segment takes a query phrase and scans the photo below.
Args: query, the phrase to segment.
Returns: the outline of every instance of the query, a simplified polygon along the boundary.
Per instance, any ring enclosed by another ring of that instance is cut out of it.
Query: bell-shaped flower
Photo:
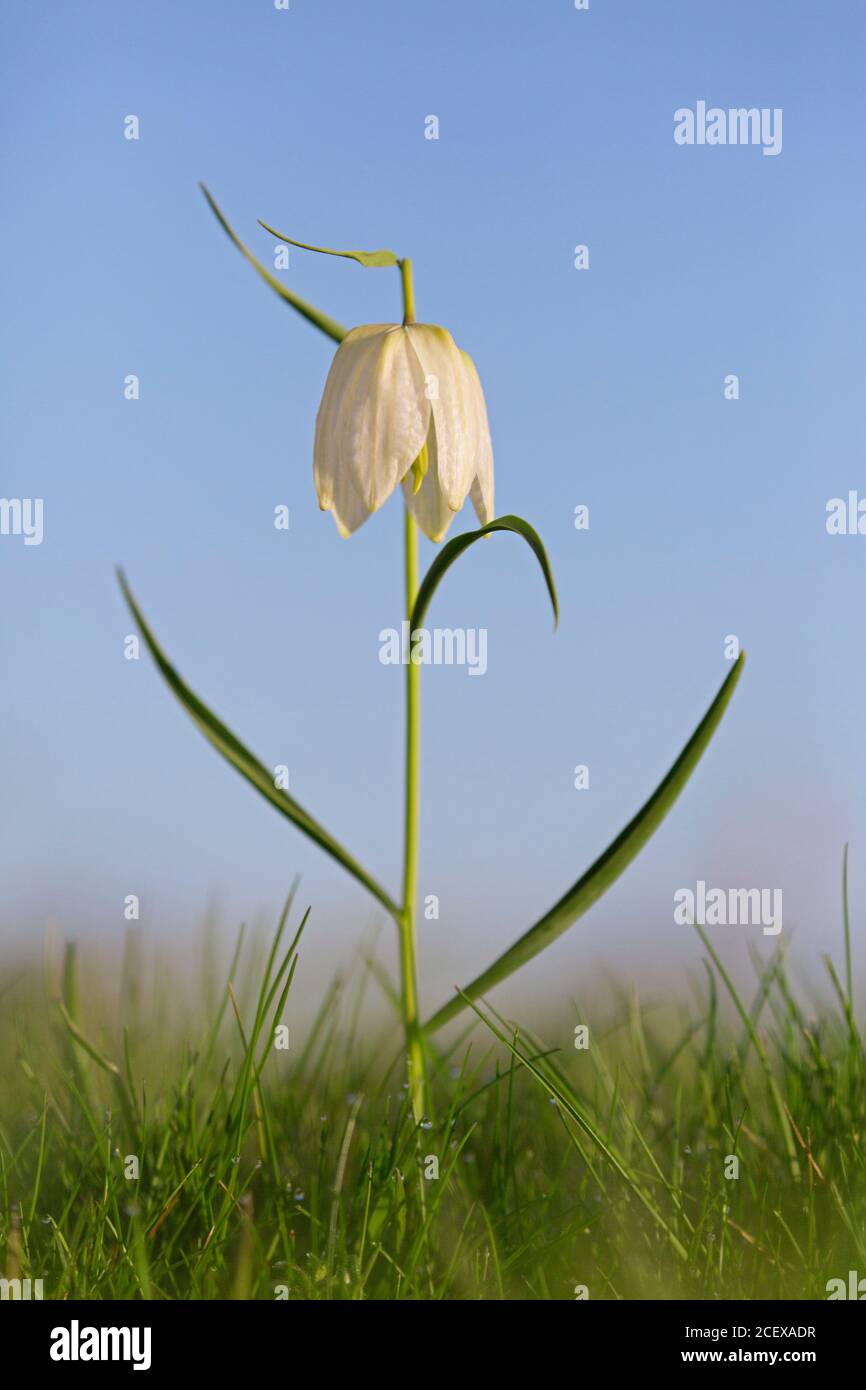
[[[402,483],[406,505],[428,538],[439,541],[469,494],[482,525],[493,519],[493,456],[484,395],[473,361],[458,348],[447,329],[425,324],[385,325],[355,327],[340,343],[329,372],[317,418],[314,453],[314,476],[321,509],[332,511],[342,536],[354,532]]]

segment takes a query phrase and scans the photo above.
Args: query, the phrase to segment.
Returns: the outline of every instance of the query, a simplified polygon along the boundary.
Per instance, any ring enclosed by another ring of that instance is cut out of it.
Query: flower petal
[[[403,478],[402,486],[405,504],[423,532],[431,541],[438,542],[442,540],[456,513],[449,506],[442,492],[438,469],[438,452],[435,429],[435,424],[431,424],[427,442],[428,450],[428,467],[419,490],[414,492],[414,477],[411,471]]]
[[[362,359],[364,339],[384,331],[385,325],[372,325],[352,330],[339,346],[331,364],[317,415],[314,449],[314,478],[320,505],[323,510],[330,510],[333,504],[337,479],[339,475],[339,453],[337,444],[339,421],[339,403],[345,393],[352,371]]]
[[[474,476],[479,436],[478,393],[459,349],[448,331],[438,326],[415,324],[405,329],[423,371],[426,395],[430,398],[437,442],[439,483],[446,502],[453,512],[459,510],[467,496]]]
[[[357,492],[352,479],[346,470],[339,474],[335,482],[333,501],[327,509],[331,511],[341,536],[346,538],[358,529],[372,514]]]
[[[476,409],[479,425],[478,447],[475,462],[475,475],[470,491],[472,503],[481,524],[485,525],[494,519],[494,473],[492,444],[484,394],[475,364],[469,354],[462,352],[467,372],[471,380],[476,398]]]
[[[363,505],[372,513],[382,505],[417,457],[427,435],[432,407],[424,394],[423,372],[402,325],[370,325],[353,329],[336,350],[317,417],[314,453],[314,473],[321,506],[331,507],[338,479],[348,474]]]

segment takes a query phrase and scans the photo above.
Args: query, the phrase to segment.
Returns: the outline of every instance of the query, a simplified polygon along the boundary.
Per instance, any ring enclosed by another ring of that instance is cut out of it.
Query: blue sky
[[[431,622],[488,629],[488,674],[475,681],[456,668],[424,671],[423,892],[440,895],[441,919],[424,927],[423,968],[430,992],[485,964],[573,882],[655,786],[725,677],[724,636],[734,632],[749,652],[746,673],[716,741],[668,822],[624,879],[530,975],[568,990],[590,960],[694,962],[699,948],[671,916],[674,889],[696,883],[784,888],[785,925],[810,959],[836,946],[841,846],[851,840],[853,913],[865,910],[863,537],[826,535],[826,501],[866,485],[863,457],[864,11],[848,3],[603,3],[578,13],[570,2],[292,0],[288,13],[263,0],[3,6],[3,289],[2,496],[44,498],[43,545],[2,536],[3,933],[7,940],[44,926],[121,936],[123,896],[138,892],[148,931],[184,933],[212,901],[227,923],[272,911],[296,871],[315,910],[308,940],[332,966],[347,959],[376,906],[253,794],[199,738],[148,662],[123,660],[128,620],[112,575],[120,562],[163,643],[190,683],[269,764],[288,764],[293,792],[394,890],[400,869],[402,677],[378,662],[378,631],[401,620],[401,519],[396,499],[346,543],[317,507],[310,469],[314,420],[332,346],[276,300],[226,241],[196,188],[205,179],[238,230],[267,261],[275,246],[256,218],[321,245],[389,247],[414,259],[419,319],[446,324],[477,360],[494,435],[498,509],[527,516],[547,542],[561,594],[562,626],[552,635],[545,593],[528,551],[504,536],[468,553],[441,588]],[[397,273],[293,251],[285,283],[348,325],[399,316]],[[674,144],[674,111],[697,104],[783,108],[783,152]],[[724,946],[740,954],[756,932],[731,928]],[[574,764],[590,765],[590,791],[573,790]],[[290,532],[273,531],[273,507],[290,507]],[[590,506],[590,531],[574,531],[575,505]],[[575,244],[589,245],[590,270],[573,269]],[[740,400],[724,400],[726,374],[739,375]],[[140,140],[123,139],[126,115],[139,116]],[[123,399],[128,373],[141,380],[140,400]],[[439,141],[423,138],[428,114],[440,118]]]

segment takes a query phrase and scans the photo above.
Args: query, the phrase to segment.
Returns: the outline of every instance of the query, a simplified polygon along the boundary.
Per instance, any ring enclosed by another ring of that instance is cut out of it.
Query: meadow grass
[[[468,1009],[446,1040],[430,1040],[432,1113],[416,1124],[407,1095],[398,998],[384,968],[367,952],[353,976],[328,990],[311,1027],[293,1028],[293,994],[305,920],[291,899],[270,944],[242,936],[221,977],[212,941],[191,981],[165,961],[147,961],[139,934],[131,934],[116,980],[100,959],[68,944],[54,962],[26,962],[0,981],[0,1275],[43,1280],[45,1299],[573,1299],[582,1285],[592,1299],[826,1298],[826,1281],[866,1267],[864,1051],[851,1000],[850,937],[845,911],[843,977],[828,959],[828,1001],[809,1017],[792,987],[783,950],[753,960],[756,984],[747,999],[736,993],[715,938],[704,937],[704,973],[687,998],[643,1002],[627,987],[573,1001],[539,1035],[499,1016],[488,1001]],[[392,1014],[377,1028],[361,1021],[369,988],[383,991]],[[588,1026],[588,1048],[575,1048],[575,1027]],[[274,1046],[280,1024],[289,1026],[289,1049]]]

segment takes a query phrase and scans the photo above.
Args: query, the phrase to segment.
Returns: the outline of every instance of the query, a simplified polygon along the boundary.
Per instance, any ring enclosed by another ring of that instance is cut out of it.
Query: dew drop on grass
[[[51,1224],[52,1219],[50,1215],[46,1215],[41,1218],[42,1224]]]
[[[420,1122],[420,1128],[426,1130],[430,1130],[433,1126],[433,1121],[424,1116]]]
[[[231,1159],[232,1164],[237,1165],[240,1161],[240,1155],[234,1155]]]
[[[305,1197],[304,1191],[300,1187],[296,1187],[293,1194],[295,1200],[299,1202],[303,1201]]]

